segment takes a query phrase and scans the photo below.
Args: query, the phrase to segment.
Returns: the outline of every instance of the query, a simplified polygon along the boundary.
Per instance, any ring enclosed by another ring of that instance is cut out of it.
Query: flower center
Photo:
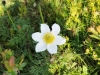
[[[50,43],[54,42],[55,38],[53,34],[49,32],[50,33],[46,33],[43,37],[44,40],[46,44],[52,44]]]

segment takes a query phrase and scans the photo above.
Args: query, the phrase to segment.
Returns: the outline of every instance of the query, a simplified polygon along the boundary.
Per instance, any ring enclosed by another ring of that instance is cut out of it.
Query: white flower
[[[62,37],[58,35],[60,31],[60,26],[59,25],[55,23],[55,24],[52,25],[52,31],[50,31],[49,26],[46,24],[41,24],[41,34],[40,32],[36,32],[32,34],[32,39],[38,42],[35,48],[36,52],[46,51],[45,50],[47,49],[50,54],[54,54],[57,53],[57,45],[61,45],[65,43],[66,41],[67,40]]]

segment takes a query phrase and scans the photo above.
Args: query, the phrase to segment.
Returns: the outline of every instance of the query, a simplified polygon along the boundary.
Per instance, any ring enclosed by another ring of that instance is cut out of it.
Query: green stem
[[[44,22],[44,20],[41,8],[40,4],[39,2],[38,7],[39,11],[42,22],[43,24]]]
[[[10,21],[11,21],[11,22],[13,26],[15,30],[16,28],[16,27],[10,15],[5,6],[4,7],[4,8],[6,11]]]
[[[16,27],[8,11],[7,10],[7,14],[15,30]]]

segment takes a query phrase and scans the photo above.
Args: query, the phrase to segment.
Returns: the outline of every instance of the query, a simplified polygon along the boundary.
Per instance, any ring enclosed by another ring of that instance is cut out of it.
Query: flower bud
[[[6,3],[6,0],[2,0],[2,3],[5,7]]]

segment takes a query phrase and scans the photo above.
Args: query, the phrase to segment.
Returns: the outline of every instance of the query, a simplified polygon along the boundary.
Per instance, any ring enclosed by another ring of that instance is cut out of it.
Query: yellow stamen
[[[46,44],[50,44],[54,42],[55,38],[53,34],[49,32],[50,33],[46,33],[43,37],[44,40]]]

